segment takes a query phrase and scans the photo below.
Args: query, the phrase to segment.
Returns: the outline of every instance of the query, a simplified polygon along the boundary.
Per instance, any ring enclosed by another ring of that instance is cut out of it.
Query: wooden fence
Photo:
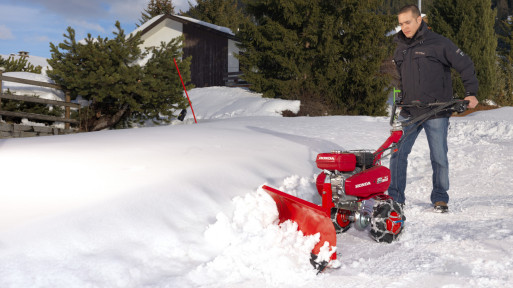
[[[18,83],[58,89],[63,90],[61,86],[44,82],[18,78],[3,75],[2,71],[0,69],[0,115],[25,118],[33,120],[38,120],[60,122],[66,123],[64,129],[48,127],[11,124],[0,123],[0,138],[38,136],[49,135],[68,134],[77,132],[73,129],[70,129],[70,124],[78,124],[80,121],[70,118],[71,113],[70,108],[80,108],[80,104],[71,103],[70,93],[66,91],[65,95],[66,95],[65,101],[48,100],[35,97],[7,94],[3,93],[2,81],[6,81]],[[52,105],[65,106],[65,118],[38,114],[22,112],[3,111],[1,108],[1,103],[2,99],[6,99]]]
[[[244,74],[241,72],[228,72],[223,75],[223,79],[225,82],[225,86],[230,87],[248,87],[251,85],[240,77]]]

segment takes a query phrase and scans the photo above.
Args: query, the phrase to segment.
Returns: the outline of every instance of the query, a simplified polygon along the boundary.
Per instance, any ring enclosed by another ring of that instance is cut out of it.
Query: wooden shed
[[[234,55],[239,53],[234,33],[228,28],[215,25],[194,19],[176,15],[161,15],[153,18],[131,33],[141,31],[143,43],[141,48],[153,47],[160,46],[161,42],[168,42],[172,39],[182,35],[184,35],[185,40],[183,53],[185,57],[192,56],[191,69],[191,81],[196,87],[225,86],[226,77],[229,73],[233,74],[239,72],[239,62]]]

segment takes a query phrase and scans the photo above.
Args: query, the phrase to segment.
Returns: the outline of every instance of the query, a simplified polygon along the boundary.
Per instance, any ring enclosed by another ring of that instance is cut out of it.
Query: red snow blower
[[[390,185],[391,174],[389,169],[381,164],[381,159],[384,153],[388,150],[396,151],[403,135],[402,127],[413,125],[419,125],[437,113],[444,111],[455,111],[459,113],[465,111],[469,101],[455,100],[449,102],[429,104],[422,104],[417,102],[407,105],[394,103],[390,123],[392,127],[390,137],[374,152],[365,150],[337,151],[318,154],[316,160],[317,167],[322,170],[316,181],[317,190],[322,200],[321,206],[314,204],[265,185],[262,188],[275,200],[278,210],[280,223],[289,220],[296,222],[304,235],[312,235],[320,232],[320,240],[312,251],[311,263],[318,271],[322,271],[329,265],[329,261],[318,259],[321,247],[327,242],[330,247],[336,246],[336,234],[347,231],[352,225],[358,230],[365,230],[370,224],[370,235],[375,241],[390,243],[395,240],[404,228],[405,217],[401,206],[385,193]],[[396,107],[414,107],[422,108],[432,108],[429,112],[408,121],[402,123],[395,120],[395,113]],[[332,253],[330,261],[336,259],[336,253]]]

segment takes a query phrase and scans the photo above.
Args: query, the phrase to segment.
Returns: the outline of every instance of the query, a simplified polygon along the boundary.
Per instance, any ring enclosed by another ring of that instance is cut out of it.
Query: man
[[[476,77],[473,62],[453,43],[448,39],[430,30],[422,19],[418,7],[414,5],[407,5],[401,9],[398,15],[398,20],[401,30],[394,38],[398,45],[394,55],[394,61],[400,77],[402,94],[401,101],[405,104],[409,104],[413,101],[419,101],[423,103],[445,102],[453,100],[451,76],[451,67],[460,73],[466,91],[465,100],[469,101],[468,108],[474,108],[478,103],[477,97],[478,81]],[[397,152],[393,154],[390,161],[391,177],[391,184],[388,191],[389,195],[397,202],[404,206],[408,156],[421,130],[425,129],[430,151],[430,156],[433,172],[433,186],[431,198],[435,211],[444,213],[448,211],[449,196],[447,192],[449,188],[449,173],[447,140],[450,112],[440,112],[419,125],[414,124],[404,128],[404,136]],[[412,119],[433,108],[402,108],[399,120]]]

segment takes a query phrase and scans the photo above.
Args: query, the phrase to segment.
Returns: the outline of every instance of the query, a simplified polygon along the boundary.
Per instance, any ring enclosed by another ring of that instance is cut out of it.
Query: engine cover
[[[322,153],[317,155],[316,162],[318,169],[334,170],[344,172],[349,172],[355,170],[356,166],[356,156],[352,153],[345,153],[334,152],[330,153]]]
[[[368,197],[380,193],[385,192],[388,188],[390,184],[390,170],[383,166],[375,166],[373,167],[354,175],[350,177],[345,180],[345,194],[362,198]]]
[[[323,197],[322,196],[322,192],[324,185],[323,187],[326,178],[326,174],[323,172],[322,172],[317,176],[316,181],[316,186],[319,196]]]

